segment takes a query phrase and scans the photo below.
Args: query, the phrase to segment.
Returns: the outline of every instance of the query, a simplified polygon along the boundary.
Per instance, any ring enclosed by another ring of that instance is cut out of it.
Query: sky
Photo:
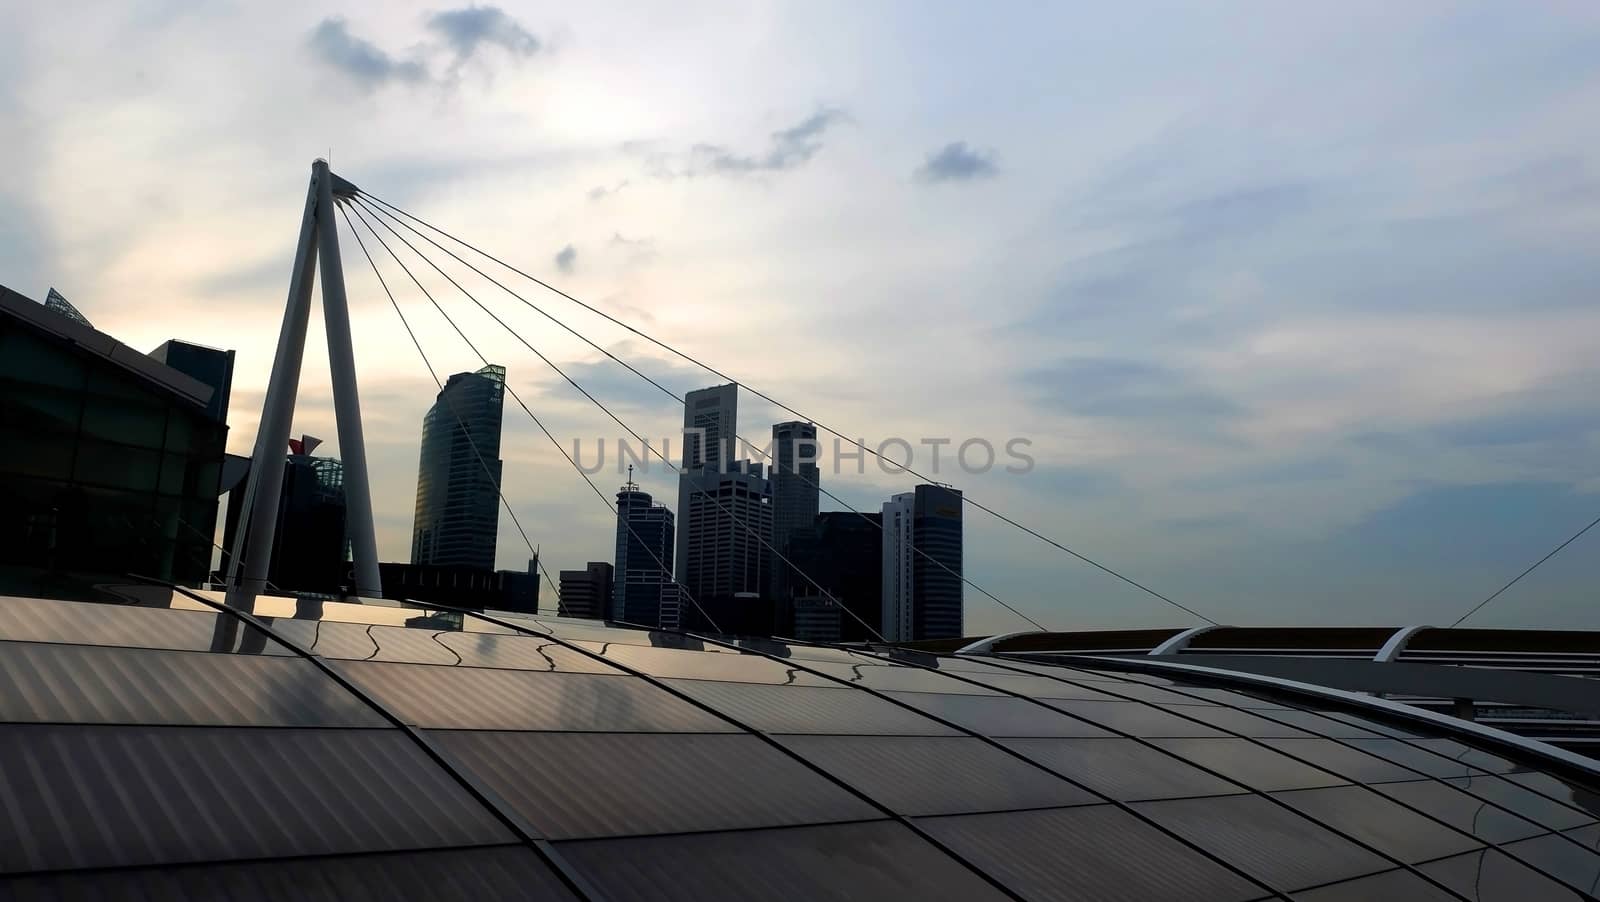
[[[174,337],[237,350],[228,448],[249,454],[276,341],[311,160],[326,156],[340,175],[850,437],[911,440],[922,470],[935,440],[949,438],[942,481],[1219,622],[1246,624],[1448,624],[1600,513],[1600,256],[1600,10],[1588,3],[1095,4],[759,3],[216,3],[63,1],[8,9],[0,56],[0,282],[38,300],[54,285],[101,329],[142,350]],[[436,388],[345,224],[340,225],[381,557],[408,559],[421,421]],[[1194,618],[968,506],[966,576],[1056,630],[1194,624]],[[503,442],[506,496],[552,572],[611,557],[614,518],[516,403],[507,401]],[[623,432],[437,272],[411,257],[412,269],[562,444],[589,462]],[[673,402],[501,289],[435,253],[444,271],[644,436],[675,436],[682,416]],[[1576,542],[1470,620],[1469,625],[1600,627],[1600,530]],[[508,288],[677,392],[721,381],[524,279],[495,270]],[[481,363],[376,245],[379,265],[441,377]],[[294,427],[338,453],[320,314],[314,311]],[[847,460],[823,487],[864,510],[918,480]],[[1030,473],[948,469],[950,450],[971,439],[1029,441]],[[969,588],[967,632],[1000,632],[1027,626]],[[759,443],[786,414],[743,394],[739,433]],[[528,548],[502,515],[498,563],[523,568]],[[669,501],[676,482],[659,463],[639,481]],[[594,481],[608,495],[621,483],[613,455]]]

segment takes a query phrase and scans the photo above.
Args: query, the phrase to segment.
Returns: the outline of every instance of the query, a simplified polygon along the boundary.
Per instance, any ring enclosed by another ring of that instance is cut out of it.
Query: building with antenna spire
[[[634,484],[630,465],[628,482],[616,495],[616,526],[613,591],[609,615],[611,619],[664,628],[677,628],[681,623],[680,598],[672,574],[676,522],[673,512]]]

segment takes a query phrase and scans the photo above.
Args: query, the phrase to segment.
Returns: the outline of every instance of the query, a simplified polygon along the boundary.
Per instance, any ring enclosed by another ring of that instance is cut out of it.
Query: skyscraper
[[[613,591],[614,569],[611,563],[590,561],[584,570],[563,570],[559,572],[560,593],[557,610],[559,616],[599,619],[605,617],[610,607]]]
[[[963,623],[962,538],[962,500],[960,491],[946,486],[923,483],[912,492],[894,495],[882,508],[882,634],[887,641],[908,641],[961,636]]]
[[[475,372],[452,374],[424,419],[412,545],[411,563],[468,566],[489,570],[494,568],[502,462],[499,457],[506,368],[490,364]]]
[[[703,466],[723,471],[735,456],[734,444],[737,433],[737,385],[730,383],[688,392],[685,398],[684,435],[682,466],[685,470]]]
[[[683,428],[683,449],[680,469],[677,514],[682,521],[676,537],[675,559],[678,567],[678,582],[683,582],[690,557],[688,543],[691,530],[689,518],[690,496],[698,490],[706,489],[704,475],[725,473],[733,456],[732,441],[737,432],[737,384],[725,384],[692,391],[685,396]]]
[[[815,425],[805,422],[786,422],[772,426],[773,465],[769,475],[772,495],[772,549],[793,561],[789,546],[791,536],[795,531],[811,527],[819,509],[819,475]],[[799,577],[775,557],[769,565],[772,598],[788,598],[790,588]]]
[[[679,583],[696,599],[702,601],[739,595],[768,596],[773,523],[770,484],[760,464],[741,460],[726,474],[706,467],[680,477],[680,524],[678,542],[684,556],[678,565]]]
[[[672,575],[675,518],[672,511],[654,502],[652,496],[630,482],[617,493],[617,520],[613,591],[609,615],[613,619],[643,625],[675,629],[680,625],[679,596]]]
[[[809,527],[794,530],[789,537],[789,557],[801,575],[794,576],[790,589],[797,637],[827,641],[864,641],[873,639],[872,630],[881,630],[883,549],[881,514],[849,511],[820,512]],[[837,631],[831,636],[816,632],[801,637],[799,633],[803,610],[824,614],[823,622],[833,622]],[[837,601],[848,610],[828,610],[824,602]]]

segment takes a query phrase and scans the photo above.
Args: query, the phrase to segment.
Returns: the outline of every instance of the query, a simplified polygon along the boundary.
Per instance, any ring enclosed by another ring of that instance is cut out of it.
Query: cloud
[[[573,245],[568,244],[554,256],[554,261],[559,269],[564,273],[570,274],[574,269],[577,257],[577,252]]]
[[[538,38],[499,8],[491,6],[470,6],[464,8],[436,13],[428,17],[425,27],[444,39],[455,54],[458,63],[470,57],[483,45],[497,46],[516,56],[527,57],[539,52],[542,45]]]
[[[609,196],[616,194],[629,185],[629,181],[625,179],[618,181],[614,186],[609,187],[602,185],[591,188],[587,193],[588,199],[592,202],[597,202]]]
[[[428,71],[421,62],[397,59],[367,40],[357,37],[350,32],[347,21],[341,17],[331,17],[323,20],[312,32],[308,40],[308,45],[315,56],[325,64],[343,73],[370,90],[389,82],[419,83],[428,80]]]
[[[970,181],[994,176],[999,172],[993,151],[977,151],[970,148],[964,140],[948,144],[938,151],[929,153],[925,162],[914,174],[920,180],[927,183],[954,181]]]
[[[830,127],[846,118],[844,112],[833,109],[822,109],[793,126],[771,133],[767,150],[758,154],[738,154],[721,145],[697,144],[691,150],[690,171],[704,171],[732,175],[790,170],[806,163],[822,148],[821,137]]]
[[[1191,420],[1196,419],[1212,421],[1232,417],[1240,412],[1240,406],[1224,396],[1195,385],[1193,379],[1181,372],[1159,365],[1126,358],[1068,358],[1048,367],[1031,369],[1023,374],[1022,381],[1039,404],[1079,416],[1127,419]]]

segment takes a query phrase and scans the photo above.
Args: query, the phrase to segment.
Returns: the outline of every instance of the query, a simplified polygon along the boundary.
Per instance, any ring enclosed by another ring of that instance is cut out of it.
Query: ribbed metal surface
[[[1373,734],[1368,723],[1357,723],[1332,719],[1315,712],[1297,709],[1286,709],[1271,712],[1267,715],[1274,721],[1282,721],[1316,735],[1332,738],[1370,738]],[[1263,734],[1264,735],[1288,735],[1280,733]]]
[[[553,640],[523,635],[497,635],[479,632],[447,632],[438,635],[437,641],[459,657],[459,665],[518,669],[532,671],[551,671],[617,674],[617,669],[559,644]]]
[[[0,721],[17,722],[383,727],[390,726],[376,711],[303,659],[122,648],[0,642],[0,687]]]
[[[1527,769],[1498,755],[1465,745],[1452,739],[1438,738],[1423,738],[1410,741],[1415,745],[1456,760],[1479,770],[1491,773],[1504,774]]]
[[[1296,902],[1369,902],[1373,900],[1403,900],[1407,902],[1460,902],[1458,897],[1429,883],[1424,879],[1406,870],[1394,870],[1295,893]],[[1482,896],[1485,902],[1496,897]],[[1478,899],[1478,896],[1468,895],[1468,899]]]
[[[226,900],[237,901],[290,899],[329,902],[411,900],[459,900],[469,902],[504,899],[571,900],[575,898],[555,874],[526,845],[199,866],[163,869],[120,870],[0,879],[0,897],[26,902],[63,899]]]
[[[446,631],[319,620],[280,618],[269,622],[270,628],[276,633],[319,656],[334,659],[422,663],[449,665],[459,663],[459,657],[435,638]]]
[[[809,666],[849,683],[879,690],[884,690],[979,695],[997,695],[995,691],[924,669],[900,666],[876,665],[861,661],[853,663],[827,662],[807,662]]]
[[[1265,744],[1337,774],[1353,782],[1374,783],[1417,780],[1421,775],[1392,762],[1328,739],[1316,738],[1271,738],[1263,740]]]
[[[789,687],[693,680],[668,680],[674,688],[757,729],[773,733],[811,733],[901,735],[954,735],[954,731],[931,720],[855,689],[839,688]]]
[[[1552,829],[1563,830],[1594,823],[1600,810],[1600,795],[1583,791],[1546,775],[1539,775],[1532,785],[1544,796],[1511,779],[1522,775],[1513,774],[1505,776],[1483,776],[1451,778],[1445,782],[1500,805]]]
[[[1232,691],[1209,687],[1185,686],[1181,688],[1185,696],[1199,696],[1209,701],[1234,707],[1259,710],[1285,710],[1287,706],[1279,702]]]
[[[1109,736],[1107,731],[1077,719],[1057,714],[1046,707],[1019,698],[954,695],[930,693],[888,693],[896,699],[982,735],[997,737]]]
[[[976,739],[955,737],[916,737],[786,736],[780,741],[810,761],[899,814],[915,816],[1077,805],[1101,801],[1091,794]]]
[[[1449,785],[1431,780],[1378,784],[1373,787],[1376,791],[1398,800],[1486,841],[1499,844],[1527,838],[1547,832],[1546,828],[1505,811]]]
[[[1581,899],[1579,895],[1543,874],[1505,854],[1491,849],[1487,849],[1420,865],[1417,869],[1474,902],[1559,902]]]
[[[607,657],[656,677],[804,686],[832,686],[836,684],[791,665],[750,654],[707,654],[694,651],[633,645],[611,645],[603,652]]]
[[[1028,697],[1042,699],[1080,699],[1102,701],[1116,701],[1114,697],[1096,689],[1042,677],[1019,674],[962,674],[1003,692],[1014,692]],[[1101,687],[1115,691],[1123,691],[1124,685],[1110,686],[1103,683],[1097,683]]]
[[[447,731],[429,734],[466,769],[479,777],[545,836],[558,839],[775,826],[878,818],[881,812],[752,735],[680,735]]]
[[[509,842],[513,837],[399,731],[28,725],[0,726],[0,871],[18,871],[359,852]]]
[[[0,640],[5,640],[202,651],[233,651],[279,655],[292,654],[288,648],[234,619],[214,613],[79,602],[70,602],[0,596]]]
[[[1170,710],[1230,733],[1253,738],[1280,738],[1307,737],[1311,735],[1303,730],[1243,711],[1217,706],[1184,705],[1175,707]],[[1288,712],[1273,712],[1275,716]]]
[[[1224,735],[1220,731],[1139,702],[1118,701],[1106,702],[1052,699],[1048,704],[1099,724],[1140,737],[1212,737]]]
[[[1465,852],[1481,847],[1482,841],[1449,829],[1395,803],[1364,787],[1346,786],[1275,793],[1275,797],[1317,821],[1380,850],[1403,862],[1414,863]]]
[[[1486,786],[1495,786],[1498,794],[1493,796],[1498,801],[1511,797],[1507,790],[1497,785],[1504,781],[1536,792],[1548,798],[1588,813],[1590,820],[1600,819],[1600,789],[1582,786],[1553,774],[1531,772],[1509,773],[1498,779],[1478,777],[1466,782],[1456,781],[1458,785],[1468,786],[1476,791]],[[1502,802],[1520,810],[1517,805],[1509,802]],[[1531,816],[1537,816],[1537,808]]]
[[[559,843],[558,851],[578,867],[605,897],[616,902],[719,902],[723,900],[870,900],[911,899],[938,902],[979,902],[1006,898],[1002,893],[905,827],[893,821],[769,830]]]
[[[1153,739],[1153,744],[1176,753],[1180,757],[1198,764],[1254,789],[1264,791],[1285,790],[1339,785],[1348,782],[1345,778],[1305,765],[1275,751],[1258,746],[1244,739],[1226,738],[1222,739]]]
[[[1600,884],[1600,855],[1595,852],[1600,843],[1600,827],[1586,827],[1566,832],[1566,836],[1578,842],[1574,843],[1555,834],[1551,834],[1507,845],[1503,849],[1526,863],[1569,884],[1584,888],[1592,894]]]
[[[1197,799],[1138,803],[1134,807],[1181,836],[1251,874],[1261,875],[1271,884],[1286,890],[1302,889],[1391,869],[1394,865],[1306,819],[1284,810],[1257,796],[1232,796],[1218,799]]]
[[[1245,789],[1129,739],[1115,738],[1065,738],[1061,739],[1012,739],[1005,742],[1011,748],[1112,798],[1122,801],[1136,801],[1243,793]]]
[[[400,718],[416,726],[439,729],[715,732],[731,732],[737,728],[635,677],[511,671],[494,669],[358,662],[335,662],[336,667]]]
[[[1447,777],[1466,776],[1485,773],[1482,770],[1460,761],[1411,744],[1403,740],[1387,738],[1345,740],[1353,747],[1432,777]]]
[[[919,825],[1025,898],[1119,902],[1257,899],[1264,895],[1264,888],[1253,884],[1127,814],[1109,806],[921,819]]]

